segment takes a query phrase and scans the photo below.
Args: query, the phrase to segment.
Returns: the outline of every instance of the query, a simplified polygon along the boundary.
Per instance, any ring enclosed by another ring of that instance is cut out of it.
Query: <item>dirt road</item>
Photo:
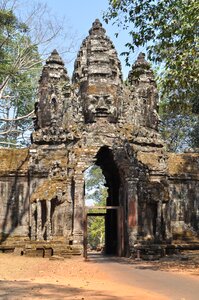
[[[199,282],[198,269],[193,272],[194,276],[183,271],[182,274],[178,274],[170,272],[161,271],[152,265],[141,262],[130,262],[129,260],[121,259],[92,257],[88,262],[83,261],[82,258],[59,260],[52,260],[41,258],[34,258],[15,256],[12,254],[0,254],[0,299],[5,300],[38,299],[51,299],[56,300],[60,299],[97,300],[128,300],[132,299],[157,300],[175,299],[184,300],[191,300],[198,299],[199,291]]]
[[[158,293],[160,295],[164,295],[167,299],[178,300],[199,300],[199,274],[198,270],[192,270],[192,274],[185,269],[172,272],[172,268],[166,271],[160,270],[160,267],[158,267],[158,262],[149,263],[140,262],[136,264],[135,263],[131,264],[128,260],[116,258],[108,258],[104,257],[98,258],[93,257],[91,261],[100,264],[100,260],[101,262],[103,271],[111,274],[112,281],[113,281],[119,285],[121,282],[131,286],[145,290]]]

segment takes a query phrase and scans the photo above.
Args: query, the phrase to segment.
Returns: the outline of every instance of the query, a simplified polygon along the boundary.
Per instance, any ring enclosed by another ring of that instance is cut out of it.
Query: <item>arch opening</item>
[[[88,216],[89,216],[87,224],[88,228],[88,240],[91,240],[89,231],[91,227],[94,227],[92,222],[102,224],[99,226],[104,226],[104,241],[103,239],[104,247],[100,241],[99,246],[102,250],[103,248],[103,253],[109,255],[119,255],[121,246],[119,237],[121,233],[119,231],[120,226],[119,221],[119,197],[120,181],[119,172],[114,160],[112,151],[106,146],[103,146],[98,152],[96,156],[96,161],[94,165],[89,168],[86,172],[85,179],[85,200],[86,206],[93,206],[93,209],[97,204],[97,207],[103,206],[103,210],[98,209],[91,213],[88,212]],[[102,234],[97,238],[102,241]],[[90,183],[94,184],[91,189]],[[94,199],[91,197],[94,196]]]

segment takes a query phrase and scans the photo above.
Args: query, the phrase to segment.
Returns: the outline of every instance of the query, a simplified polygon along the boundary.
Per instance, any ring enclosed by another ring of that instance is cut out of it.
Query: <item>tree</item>
[[[90,245],[91,249],[95,249],[99,248],[100,250],[103,248],[105,241],[105,220],[103,216],[90,216],[88,219],[88,229],[89,227],[88,236],[88,244]]]
[[[112,21],[124,30],[128,30],[129,34],[130,40],[126,45],[128,50],[122,54],[126,56],[127,65],[129,63],[130,57],[130,53],[134,51],[136,47],[144,46],[148,55],[148,59],[152,61],[154,66],[158,68],[158,74],[157,78],[161,99],[166,100],[167,104],[164,108],[164,118],[167,113],[167,120],[169,120],[169,115],[172,114],[171,122],[172,124],[176,114],[177,119],[181,116],[194,118],[193,113],[199,113],[199,103],[198,99],[199,81],[198,71],[199,63],[199,2],[196,0],[170,0],[166,1],[162,0],[153,1],[149,0],[109,0],[109,6],[103,18],[107,22]],[[193,140],[189,140],[193,145]]]
[[[23,116],[30,117],[33,110],[38,77],[41,67],[41,60],[36,46],[31,43],[31,39],[26,34],[28,28],[24,23],[20,23],[11,10],[0,9],[1,20],[0,23],[0,79],[1,83],[0,92],[0,100],[1,98],[0,107],[0,130],[1,138],[0,140],[2,144],[15,144],[19,135],[23,133],[25,129],[27,130],[30,125],[30,119]]]
[[[95,210],[95,206],[104,206],[106,205],[107,193],[107,189],[105,186],[105,179],[103,174],[101,168],[95,165],[90,168],[87,171],[85,175],[85,191],[86,201],[89,201],[90,204],[91,202],[93,207],[92,212],[98,212]],[[88,243],[91,247],[95,249],[99,246],[101,247],[104,245],[105,239],[105,221],[104,217],[100,216],[90,216],[88,219]]]
[[[106,205],[107,192],[107,188],[105,186],[105,178],[100,167],[96,165],[94,165],[87,169],[85,173],[85,198],[86,202],[90,203],[93,205],[103,206]]]
[[[190,134],[190,136],[193,148],[194,147],[199,148],[199,122],[197,121],[194,125]]]
[[[163,63],[163,69],[161,69],[161,75],[160,79],[162,84],[161,90],[169,96],[173,102],[181,100],[185,100],[187,106],[187,101],[194,98],[198,89],[199,79],[198,75],[199,57],[199,2],[196,0],[170,0],[166,1],[162,0],[153,1],[147,0],[110,0],[108,10],[104,17],[106,22],[112,20],[124,29],[128,30],[131,41],[125,45],[130,49],[126,53],[128,62],[130,52],[135,50],[135,47],[146,46],[147,55],[150,60],[156,63]]]
[[[159,129],[161,134],[163,138],[167,143],[168,152],[169,151],[176,152],[180,152],[194,144],[196,145],[193,141],[192,134],[193,136],[193,129],[197,123],[197,118],[195,115],[191,114],[184,114],[177,111],[171,111],[167,108],[165,103],[162,101],[160,104],[160,108],[159,112],[161,116],[161,122],[159,126]]]
[[[22,10],[24,15],[20,16],[20,8],[21,0],[0,0],[0,83],[0,144],[11,146],[22,145],[31,141],[23,134],[28,133],[28,137],[32,128],[32,118],[34,111],[34,105],[37,94],[37,88],[40,72],[41,74],[42,63],[53,49],[50,46],[52,41],[54,41],[59,34],[63,33],[61,20],[58,22],[54,17],[49,14],[46,4],[37,3],[33,1],[33,5]]]

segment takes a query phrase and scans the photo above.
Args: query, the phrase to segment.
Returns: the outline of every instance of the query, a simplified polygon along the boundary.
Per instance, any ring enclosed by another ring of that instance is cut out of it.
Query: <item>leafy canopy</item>
[[[86,201],[91,202],[92,202],[92,207],[99,206],[105,206],[107,197],[108,196],[107,189],[104,184],[105,184],[105,179],[103,174],[101,168],[95,165],[88,169],[85,175],[85,192]],[[101,247],[104,245],[105,241],[105,220],[103,216],[90,216],[88,219],[88,242],[91,247],[92,248],[96,249],[99,245]],[[92,211],[93,212],[96,210],[93,208]]]
[[[107,189],[105,186],[105,178],[102,172],[101,168],[96,165],[92,165],[85,173],[85,194],[86,202],[92,203],[92,205],[97,206],[105,206],[106,204],[107,193]]]
[[[113,21],[121,28],[128,31],[130,40],[126,45],[128,50],[124,53],[128,64],[130,53],[134,51],[136,47],[145,46],[149,59],[155,63],[161,65],[159,73],[159,80],[162,96],[166,96],[173,106],[179,109],[182,108],[184,109],[193,104],[198,108],[197,101],[198,97],[197,93],[199,86],[199,78],[198,74],[199,60],[199,0],[158,0],[154,1],[148,0],[109,0],[109,6],[107,11],[104,15],[105,22]]]
[[[37,47],[31,40],[28,34],[29,29],[27,25],[19,21],[11,9],[0,7],[0,80],[1,84],[0,91],[0,140],[1,144],[13,144],[17,143],[17,139],[21,134],[21,139],[24,133],[32,123],[30,119],[22,118],[23,116],[28,114],[33,110],[38,79],[41,68],[41,59],[39,55]]]

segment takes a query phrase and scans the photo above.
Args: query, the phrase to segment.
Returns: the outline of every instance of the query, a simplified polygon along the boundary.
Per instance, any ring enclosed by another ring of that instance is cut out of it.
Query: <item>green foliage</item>
[[[20,141],[23,145],[23,134],[32,124],[31,120],[26,118],[21,118],[33,111],[36,94],[37,84],[41,67],[41,59],[39,55],[37,47],[31,40],[28,34],[28,27],[17,19],[13,11],[1,8],[0,11],[0,80],[1,84],[0,93],[0,140],[1,144],[5,142],[5,144],[16,144],[20,135],[21,141]],[[16,122],[15,119],[19,119]]]
[[[190,134],[191,143],[192,147],[195,147],[199,148],[199,120],[197,117],[197,122],[195,122],[195,123]]]
[[[89,227],[88,236],[88,243],[91,247],[91,248],[95,249],[98,247],[103,247],[105,242],[105,220],[103,216],[90,216],[88,219],[88,229]]]
[[[159,127],[161,133],[163,138],[167,143],[168,149],[168,151],[177,152],[183,151],[184,149],[195,145],[193,143],[192,134],[193,128],[197,123],[198,118],[195,115],[191,114],[185,114],[177,112],[173,112],[169,110],[164,102],[162,102],[160,106],[161,123]]]
[[[85,178],[86,201],[92,200],[92,203],[93,207],[92,212],[97,212],[100,210],[96,210],[94,206],[104,206],[106,205],[107,193],[107,189],[104,185],[105,183],[105,179],[103,174],[101,168],[95,165],[88,169],[86,173]],[[102,247],[104,245],[105,239],[105,220],[103,216],[90,216],[88,219],[88,244],[93,248],[97,248],[98,246]],[[99,211],[102,212],[102,210]]]
[[[85,179],[86,201],[93,202],[93,205],[103,206],[106,205],[107,192],[107,188],[104,186],[105,182],[105,179],[103,174],[101,168],[95,165],[88,169],[85,175],[86,181]]]
[[[165,124],[169,125],[168,132],[173,127],[176,133],[181,124],[185,128],[181,123],[185,123],[189,119],[188,124],[193,125],[194,116],[191,112],[199,113],[199,103],[198,99],[199,81],[198,71],[199,65],[199,1],[195,0],[159,0],[155,1],[145,0],[109,0],[109,6],[107,12],[103,15],[106,22],[112,21],[117,24],[121,29],[129,31],[130,40],[126,45],[128,50],[122,55],[126,55],[126,62],[129,63],[130,53],[134,51],[137,47],[145,47],[149,58],[159,69],[157,78],[161,99],[167,99],[167,105],[164,110],[163,118]],[[188,136],[193,127],[189,127],[186,135]],[[184,137],[184,134],[178,134],[178,137]],[[197,142],[192,140],[192,144]],[[169,119],[170,112],[172,117]]]

